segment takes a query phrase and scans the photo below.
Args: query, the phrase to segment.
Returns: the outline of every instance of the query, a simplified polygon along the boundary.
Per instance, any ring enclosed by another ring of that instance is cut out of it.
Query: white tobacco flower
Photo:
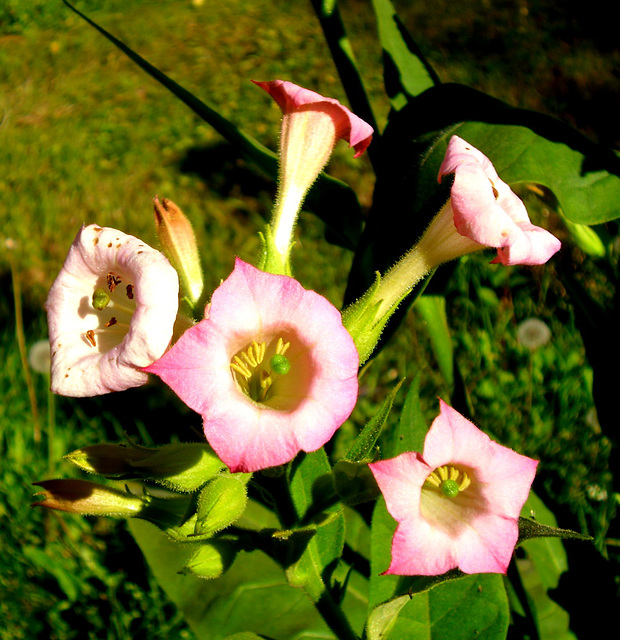
[[[82,228],[75,238],[62,268],[51,288],[46,304],[51,348],[51,388],[54,393],[75,397],[95,396],[146,384],[148,376],[141,368],[149,365],[161,356],[169,345],[178,308],[178,276],[165,256],[136,238],[112,228],[104,228],[93,224]]]

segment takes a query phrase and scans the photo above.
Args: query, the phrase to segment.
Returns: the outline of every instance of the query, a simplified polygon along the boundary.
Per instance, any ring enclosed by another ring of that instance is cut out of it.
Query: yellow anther
[[[276,347],[276,354],[279,355],[284,355],[289,348],[290,346],[290,342],[287,342],[285,344],[281,337],[278,340]]]
[[[463,477],[460,483],[459,484],[459,490],[462,491],[466,489],[470,486],[471,482],[470,478],[468,476],[464,471],[463,473]]]
[[[441,466],[443,467],[440,467],[436,470],[438,473],[441,480],[444,481],[448,479],[448,470],[445,466]]]
[[[248,367],[244,363],[239,356],[235,356],[232,361],[230,365],[232,369],[241,375],[247,380],[251,379],[252,374]]]
[[[453,480],[457,480],[459,475],[459,470],[454,467],[450,467],[449,470],[449,479]]]

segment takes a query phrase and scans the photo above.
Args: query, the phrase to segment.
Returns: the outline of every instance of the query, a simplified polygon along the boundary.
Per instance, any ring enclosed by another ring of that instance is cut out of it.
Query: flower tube
[[[362,298],[344,311],[345,325],[355,339],[362,362],[370,355],[385,325],[394,311],[415,285],[440,264],[488,247],[497,248],[497,255],[493,262],[508,265],[540,265],[548,261],[560,248],[560,241],[547,231],[530,223],[524,204],[505,182],[501,180],[489,159],[467,142],[456,136],[452,136],[439,172],[439,182],[447,175],[455,174],[450,198],[434,218],[418,243],[378,280]]]
[[[321,447],[347,418],[356,402],[358,357],[353,341],[342,325],[340,312],[316,292],[305,290],[294,278],[265,273],[238,259],[233,272],[214,293],[205,313],[205,319],[186,331],[168,352],[145,370],[161,377],[188,406],[202,415],[206,438],[223,462],[234,472],[250,472],[286,463],[300,451],[313,451]]]
[[[162,254],[134,237],[111,228],[100,227],[94,224],[82,228],[75,238],[62,268],[51,288],[46,302],[51,350],[51,388],[54,393],[76,397],[92,396],[139,386],[147,382],[148,376],[142,369],[162,355],[170,343],[178,307],[178,280],[176,272]]]
[[[287,81],[276,80],[268,82],[254,82],[270,94],[282,110],[283,116],[280,143],[280,174],[278,190],[271,226],[274,245],[283,265],[287,265],[292,233],[296,219],[306,194],[326,164],[338,139],[344,139],[356,150],[355,157],[361,156],[371,142],[373,131],[372,127],[355,115],[338,101],[321,95]]]

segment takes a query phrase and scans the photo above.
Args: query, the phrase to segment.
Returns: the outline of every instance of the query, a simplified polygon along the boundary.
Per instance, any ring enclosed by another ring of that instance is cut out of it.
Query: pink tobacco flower
[[[162,254],[134,237],[112,228],[104,228],[93,224],[82,228],[76,236],[61,270],[50,290],[46,304],[51,350],[51,390],[65,396],[82,397],[98,395],[142,385],[148,380],[147,374],[141,369],[161,356],[170,343],[178,306],[178,280],[176,272]]]
[[[392,459],[369,464],[384,497],[388,511],[398,523],[392,543],[392,560],[386,574],[407,575],[439,575],[457,567],[465,573],[505,573],[518,538],[518,517],[529,492],[538,462],[517,453],[492,441],[474,425],[445,403],[440,402],[440,414],[434,421],[426,437],[423,453],[404,453]]]
[[[252,81],[258,86],[265,90],[274,99],[281,109],[285,117],[293,113],[326,114],[333,121],[334,137],[332,149],[337,139],[346,139],[356,152],[355,157],[360,156],[367,148],[371,142],[373,131],[372,127],[335,99],[325,97],[313,91],[304,88],[287,81],[275,80],[266,82]]]
[[[362,155],[372,140],[373,128],[334,99],[324,97],[319,94],[286,81],[275,80],[267,82],[255,82],[256,85],[267,91],[280,107],[283,114],[280,143],[280,173],[278,191],[271,225],[276,249],[283,262],[287,264],[293,228],[304,197],[328,161],[337,141],[344,138],[355,151],[355,157]]]
[[[145,370],[160,376],[188,406],[202,415],[207,440],[224,463],[234,472],[251,472],[289,462],[301,450],[309,452],[320,448],[347,418],[356,402],[358,355],[352,339],[342,325],[340,312],[316,292],[305,290],[294,278],[263,272],[237,258],[233,272],[214,293],[205,313],[205,319],[186,331],[165,355]]]
[[[479,244],[497,248],[499,253],[494,261],[507,265],[517,264],[538,265],[547,262],[561,247],[559,240],[546,230],[531,224],[524,204],[505,182],[501,180],[489,159],[477,149],[459,137],[452,135],[438,177],[439,181],[448,174],[454,174],[454,181],[451,191],[450,203],[454,222],[458,233]]]

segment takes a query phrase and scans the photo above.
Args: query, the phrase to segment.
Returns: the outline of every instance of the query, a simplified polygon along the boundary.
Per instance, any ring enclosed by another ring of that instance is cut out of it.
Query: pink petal
[[[279,106],[284,114],[299,110],[318,109],[332,115],[336,124],[338,138],[346,139],[351,147],[355,148],[356,152],[355,157],[360,156],[370,144],[373,133],[373,128],[335,99],[324,97],[317,93],[299,86],[287,81],[275,80],[266,82],[252,81],[257,85],[269,93]]]
[[[522,264],[533,265],[546,263],[560,248],[561,244],[553,235],[541,228],[531,224],[526,209],[522,202],[498,176],[491,162],[478,150],[457,136],[452,136],[439,172],[439,182],[446,175],[454,173],[454,181],[451,191],[451,201],[454,214],[454,223],[458,232],[480,244],[497,248],[499,256],[493,261],[505,264]]]
[[[306,290],[293,278],[265,273],[238,259],[232,274],[213,294],[207,318],[188,330],[166,354],[146,370],[160,376],[188,406],[203,415],[205,435],[212,447],[232,471],[253,471],[289,462],[300,450],[314,451],[324,444],[347,418],[356,402],[358,357],[353,341],[342,325],[340,313],[325,299],[314,292]],[[292,372],[274,382],[274,399],[267,404],[254,402],[237,387],[229,366],[233,356],[254,341],[268,343],[279,337],[292,343],[287,355],[292,365]]]

